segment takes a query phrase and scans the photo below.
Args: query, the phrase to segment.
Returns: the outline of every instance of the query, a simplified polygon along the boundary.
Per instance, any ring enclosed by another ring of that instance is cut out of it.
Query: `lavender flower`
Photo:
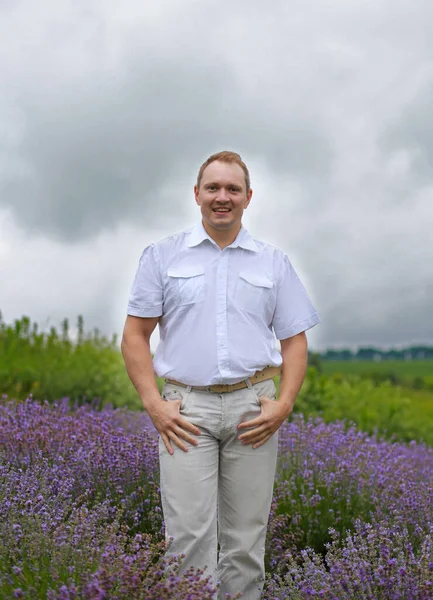
[[[147,415],[105,407],[101,412],[88,405],[71,407],[66,398],[52,405],[31,400],[19,403],[4,399],[0,405],[0,598],[46,598],[50,600],[94,599],[201,600],[214,599],[215,589],[200,570],[181,571],[182,557],[165,559],[164,527],[160,505],[157,436]],[[266,546],[267,579],[263,599],[272,600],[317,598],[336,599],[433,599],[433,450],[422,444],[392,444],[366,434],[343,422],[326,424],[322,421],[295,417],[281,428],[278,467]]]

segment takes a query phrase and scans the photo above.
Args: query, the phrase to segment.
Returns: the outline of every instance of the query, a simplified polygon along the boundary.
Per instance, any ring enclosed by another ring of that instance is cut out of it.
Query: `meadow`
[[[61,333],[40,334],[27,318],[10,326],[0,321],[0,489],[0,598],[64,600],[81,599],[211,600],[215,588],[199,571],[179,574],[179,559],[166,560],[163,521],[159,496],[157,435],[128,381],[115,341],[82,331],[75,345],[68,339],[66,322]],[[266,580],[263,600],[322,598],[333,600],[425,600],[433,598],[433,438],[427,421],[432,415],[433,398],[431,392],[366,379],[357,374],[327,374],[310,366],[293,415],[280,429],[278,466],[266,545]]]
[[[402,360],[368,361],[332,361],[328,360],[321,363],[324,373],[329,375],[333,374],[354,375],[354,374],[366,377],[375,380],[389,380],[397,384],[418,388],[424,387],[433,392],[433,360],[416,360],[406,361]]]

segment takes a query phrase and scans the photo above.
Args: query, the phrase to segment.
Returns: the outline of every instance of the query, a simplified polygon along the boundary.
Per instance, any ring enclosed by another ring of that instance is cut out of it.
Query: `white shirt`
[[[242,227],[235,241],[223,250],[209,236],[200,222],[197,226],[164,239],[145,248],[141,256],[129,298],[128,315],[140,317],[162,317],[159,321],[160,339],[153,361],[156,374],[160,377],[171,378],[190,385],[204,386],[221,383],[231,384],[244,380],[266,366],[279,366],[282,362],[281,354],[275,347],[275,336],[279,339],[289,338],[318,324],[320,319],[286,254],[269,244],[256,240]]]

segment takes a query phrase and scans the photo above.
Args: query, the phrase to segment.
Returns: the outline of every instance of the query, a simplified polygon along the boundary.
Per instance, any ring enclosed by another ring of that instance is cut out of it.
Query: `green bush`
[[[126,406],[132,409],[141,409],[141,402],[127,375],[122,356],[117,346],[116,335],[109,341],[96,330],[85,335],[82,316],[78,317],[78,340],[74,343],[70,340],[68,319],[63,320],[60,334],[53,326],[48,333],[38,333],[38,326],[27,317],[15,321],[13,325],[8,325],[3,322],[0,312],[0,392],[16,399],[24,399],[32,394],[36,399],[54,401],[67,396],[79,404],[88,401],[97,401],[102,405],[111,404],[116,407]]]
[[[335,374],[331,376],[319,374],[314,368],[310,367],[295,405],[294,413],[321,416],[327,423],[344,419],[355,424],[361,429],[371,434],[376,433],[386,439],[404,441],[418,440],[433,445],[433,432],[430,425],[433,414],[433,396],[430,392],[413,390],[393,385],[389,380],[379,383],[360,376]]]

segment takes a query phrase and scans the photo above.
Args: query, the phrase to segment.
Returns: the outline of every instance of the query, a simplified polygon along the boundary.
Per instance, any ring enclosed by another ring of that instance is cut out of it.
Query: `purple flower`
[[[160,502],[157,435],[146,414],[106,408],[100,412],[87,405],[72,409],[66,398],[53,405],[30,400],[20,403],[8,401],[0,405],[0,597],[46,597],[50,600],[69,600],[105,598],[163,600],[204,600],[213,597],[215,590],[201,571],[181,571],[181,557],[165,559],[164,527]],[[420,598],[426,600],[432,597],[433,549],[433,449],[421,444],[392,444],[366,434],[343,422],[326,424],[321,420],[296,417],[281,428],[279,438],[279,459],[266,546],[267,579],[263,598],[267,600],[322,598],[333,600],[360,598]]]

